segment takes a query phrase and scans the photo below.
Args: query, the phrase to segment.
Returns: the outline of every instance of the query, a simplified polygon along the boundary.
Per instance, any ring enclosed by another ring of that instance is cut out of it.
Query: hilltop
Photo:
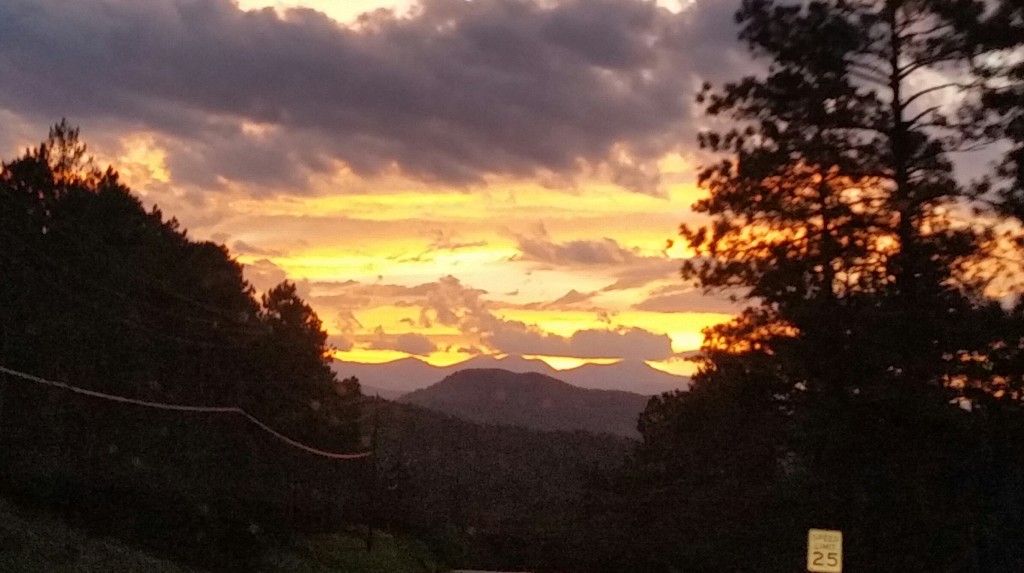
[[[587,364],[567,370],[557,370],[541,360],[510,356],[500,358],[491,356],[477,356],[461,363],[445,366],[434,366],[416,358],[410,357],[384,363],[373,364],[335,360],[332,366],[339,378],[354,376],[358,378],[369,396],[379,392],[381,397],[392,399],[403,394],[428,387],[457,372],[475,369],[498,369],[518,373],[540,373],[579,388],[602,390],[620,390],[642,395],[649,396],[689,387],[690,379],[658,370],[641,361],[622,361],[610,364]]]
[[[541,430],[584,431],[613,434],[628,437],[639,437],[636,427],[637,419],[648,401],[648,396],[622,391],[582,389],[538,372],[517,373],[499,369],[470,369],[459,371],[428,387],[403,396],[400,401],[432,409],[475,422],[512,425]]]

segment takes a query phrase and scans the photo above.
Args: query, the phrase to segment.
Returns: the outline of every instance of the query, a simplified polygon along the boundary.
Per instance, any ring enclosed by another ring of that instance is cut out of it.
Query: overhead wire
[[[187,315],[157,306],[120,289],[113,289],[80,276],[76,277],[70,268],[57,262],[52,256],[26,241],[20,241],[22,247],[30,252],[38,265],[42,263],[50,268],[44,279],[60,291],[100,312],[105,310],[99,302],[84,295],[80,288],[72,288],[59,279],[60,275],[68,277],[79,287],[83,286],[112,295],[119,300],[132,302],[154,312],[184,321],[209,325],[224,333],[240,335],[258,335],[264,333],[263,329],[249,324],[240,324],[237,317],[231,311],[199,301],[170,289],[164,282],[135,267],[129,269],[122,259],[124,254],[102,241],[94,241],[106,254],[105,261],[113,265],[127,276],[139,277],[158,293],[227,319],[221,320]],[[317,449],[295,441],[280,433],[239,407],[195,407],[140,400],[85,389],[21,373],[9,372],[9,374],[82,394],[146,407],[195,412],[234,413],[246,417],[250,422],[283,441],[311,453],[337,458],[336,454]],[[246,340],[227,344],[181,337],[156,329],[140,320],[122,316],[112,316],[114,320],[132,328],[140,329],[160,338],[196,347],[216,349],[232,349],[248,346]],[[80,239],[65,229],[51,225],[45,232],[61,236],[72,245]],[[21,265],[30,263],[1,249],[0,256],[13,263]],[[17,207],[17,202],[6,193],[0,192],[0,198]]]
[[[110,314],[104,306],[92,297],[86,296],[80,289],[72,288],[54,277],[43,275],[36,276],[42,276],[46,283],[83,305],[90,307],[98,313],[105,314],[109,317],[129,328],[144,332],[150,336],[192,347],[213,350],[233,350],[246,347],[250,344],[243,341],[231,343],[219,343],[193,338],[187,338],[175,335],[153,327],[141,320],[119,315]],[[54,268],[64,272],[70,272],[60,266],[50,257],[44,253],[37,253],[40,258],[45,260]],[[128,294],[111,289],[102,289],[96,285],[86,285],[112,294],[124,299]],[[19,259],[0,249],[0,259],[6,258],[9,262],[22,263]]]
[[[239,406],[196,406],[168,403],[138,399],[86,389],[73,385],[36,376],[5,367],[0,365],[0,372],[24,380],[72,392],[78,394],[114,402],[161,410],[196,413],[229,414],[240,415],[259,428],[279,440],[293,447],[314,455],[331,459],[346,460],[365,459],[373,454],[369,451],[345,453],[333,452],[313,447],[288,437],[257,418]]]

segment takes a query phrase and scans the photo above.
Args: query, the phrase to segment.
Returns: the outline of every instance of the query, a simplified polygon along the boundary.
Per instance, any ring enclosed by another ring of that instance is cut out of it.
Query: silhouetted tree
[[[285,433],[328,449],[353,450],[359,442],[359,381],[336,382],[330,369],[326,335],[314,311],[296,295],[294,284],[283,284],[257,302],[239,264],[221,244],[190,240],[175,219],[166,220],[159,209],[146,210],[113,169],[98,170],[75,129],[64,120],[51,130],[46,141],[0,168],[0,361],[4,366],[94,390],[140,399],[185,404],[227,406],[241,403],[281,423]],[[283,514],[319,512],[337,503],[341,484],[353,488],[357,474],[331,461],[318,460],[270,439],[241,417],[160,413],[20,382],[5,384],[0,424],[0,445],[6,465],[1,487],[30,490],[38,500],[88,512],[97,524],[130,523],[130,534],[173,547],[172,551],[207,563],[237,559],[225,547],[250,555],[254,539],[248,528],[253,521],[280,532]],[[293,519],[293,523],[313,525],[311,520]]]
[[[675,544],[669,537],[650,551],[668,556],[663,564],[690,570],[794,570],[808,527],[827,525],[847,532],[849,561],[864,570],[990,569],[982,548],[1012,529],[976,512],[995,497],[974,475],[992,468],[984,414],[969,414],[949,403],[990,378],[974,369],[992,347],[991,325],[1002,324],[1002,310],[982,294],[989,278],[975,271],[993,237],[965,208],[974,195],[955,178],[949,155],[982,134],[984,126],[958,123],[959,113],[943,103],[946,95],[980,85],[970,66],[978,50],[970,35],[985,14],[985,3],[968,0],[789,1],[745,0],[736,17],[752,54],[767,61],[763,73],[700,94],[709,115],[731,122],[732,130],[701,134],[704,149],[728,156],[700,173],[700,182],[710,195],[693,207],[710,218],[708,225],[680,229],[697,256],[682,272],[706,290],[739,294],[754,305],[733,322],[708,331],[691,391],[654,399],[640,421],[644,439],[624,483],[646,483],[632,489],[672,493],[651,495],[644,518],[683,529],[686,520],[701,523]],[[746,555],[724,558],[729,547],[748,547]],[[750,525],[745,514],[771,526]]]
[[[331,351],[327,344],[327,334],[314,310],[298,296],[296,284],[285,281],[262,295],[260,317],[265,333],[258,341],[261,368],[259,373],[260,381],[251,388],[255,394],[251,399],[259,409],[272,408],[288,427],[310,439],[342,449],[353,449],[358,443],[358,404],[361,393],[357,379],[338,381],[330,367]]]
[[[1013,0],[1000,0],[981,23],[971,29],[970,39],[978,53],[978,69],[985,81],[980,107],[973,119],[987,122],[989,138],[1002,139],[1011,145],[991,185],[995,185],[997,204],[1001,211],[1024,222],[1024,61],[1020,58],[1024,47],[1024,5]]]
[[[830,380],[849,371],[837,365],[853,363],[852,347],[860,363],[869,357],[876,372],[925,384],[940,383],[947,370],[942,357],[963,348],[960,327],[982,285],[976,277],[962,271],[988,236],[957,219],[958,205],[970,192],[956,181],[948,154],[961,140],[952,133],[962,128],[931,99],[960,86],[958,82],[930,81],[928,73],[967,70],[972,52],[955,24],[977,18],[981,7],[977,2],[811,2],[805,6],[764,0],[746,0],[737,16],[743,26],[741,35],[755,55],[769,59],[767,73],[726,85],[721,94],[707,89],[699,98],[708,104],[708,114],[729,119],[739,126],[726,133],[702,133],[703,147],[732,156],[701,172],[700,180],[711,196],[695,205],[697,211],[710,215],[714,223],[697,229],[683,227],[682,235],[701,257],[684,268],[684,276],[697,280],[707,290],[736,288],[774,314],[762,318],[794,326],[793,335],[809,342],[835,363],[821,363]],[[886,341],[868,352],[864,332]]]

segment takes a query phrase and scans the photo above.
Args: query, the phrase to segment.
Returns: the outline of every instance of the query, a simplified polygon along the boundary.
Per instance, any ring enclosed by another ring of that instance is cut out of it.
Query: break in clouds
[[[313,174],[330,172],[343,165],[364,177],[394,171],[422,180],[463,186],[481,183],[486,176],[567,177],[602,170],[625,189],[657,194],[659,177],[653,163],[667,152],[692,145],[691,103],[696,83],[723,73],[734,53],[731,24],[732,2],[703,1],[678,14],[642,0],[425,0],[407,15],[377,10],[349,28],[309,9],[244,11],[228,0],[8,0],[0,4],[0,112],[45,134],[45,126],[64,115],[90,133],[134,129],[160,133],[172,181],[209,189],[234,181],[254,192],[267,188],[300,192]],[[0,143],[10,148],[16,135],[0,127]]]
[[[411,286],[388,284],[367,284],[354,281],[309,285],[322,294],[310,296],[310,301],[321,309],[332,309],[335,314],[324,316],[340,334],[331,340],[339,348],[351,348],[359,330],[368,325],[359,323],[354,314],[354,310],[385,304],[413,309],[418,316],[413,322],[414,326],[428,328],[438,325],[456,328],[470,345],[495,353],[523,355],[573,356],[580,358],[621,358],[635,360],[666,360],[675,356],[669,336],[634,327],[620,327],[612,329],[583,329],[567,337],[551,333],[520,321],[502,318],[497,311],[505,305],[485,299],[486,291],[466,286],[456,277],[446,276],[437,281]],[[395,350],[416,355],[425,355],[438,349],[437,345],[425,336],[418,334],[390,334],[377,325],[366,341],[369,348],[379,350]],[[265,261],[257,265],[265,274],[273,269],[273,265]],[[567,306],[576,301],[566,301]]]

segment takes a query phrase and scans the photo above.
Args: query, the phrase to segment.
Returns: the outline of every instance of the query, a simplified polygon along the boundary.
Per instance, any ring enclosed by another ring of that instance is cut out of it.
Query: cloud
[[[638,249],[629,249],[621,245],[614,239],[606,237],[594,240],[584,239],[558,243],[550,239],[543,221],[538,221],[528,234],[510,233],[520,253],[515,259],[562,266],[572,266],[621,265],[635,262],[642,259]]]
[[[670,337],[638,328],[623,328],[583,329],[570,336],[561,336],[520,321],[501,318],[492,309],[493,303],[485,300],[486,291],[465,285],[456,277],[446,276],[436,281],[410,287],[384,284],[363,284],[350,281],[342,283],[313,283],[321,288],[331,290],[333,294],[314,298],[318,304],[334,308],[346,304],[357,304],[353,308],[366,308],[384,304],[420,308],[416,325],[427,330],[437,325],[456,328],[466,339],[474,341],[494,352],[512,354],[530,354],[595,358],[621,358],[639,360],[662,360],[673,356]],[[425,334],[389,335],[379,326],[368,340],[369,348],[379,350],[396,350],[424,356],[438,349]],[[572,290],[550,304],[565,306],[588,301],[591,295]],[[348,323],[352,330],[361,325],[356,321]]]
[[[520,253],[513,260],[528,261],[549,267],[565,267],[579,269],[596,267],[615,278],[614,282],[602,288],[601,292],[608,292],[640,288],[658,282],[678,277],[683,261],[670,257],[667,246],[655,255],[645,254],[640,248],[624,246],[613,238],[571,240],[560,243],[550,239],[543,224],[539,222],[529,234],[510,233]]]
[[[379,325],[368,338],[359,336],[363,326],[356,316],[360,309],[388,306],[419,308],[417,320],[406,317],[399,321],[408,325],[428,329],[437,325],[455,328],[464,335],[497,353],[566,356],[582,358],[623,358],[637,360],[662,360],[673,356],[670,337],[638,328],[614,328],[608,322],[608,328],[580,330],[570,336],[561,336],[523,322],[500,317],[491,309],[494,304],[484,299],[486,291],[467,286],[454,276],[445,276],[433,282],[410,286],[387,284],[365,284],[354,281],[311,283],[311,287],[322,294],[310,298],[311,303],[322,311],[333,311],[333,329],[342,333],[343,337],[332,338],[332,342],[340,349],[350,349],[350,339],[364,340],[368,348],[375,350],[393,350],[421,356],[434,352],[439,348],[427,335],[418,333],[389,334]],[[564,309],[588,302],[595,293],[584,293],[573,289],[554,301],[517,308]],[[268,261],[259,261],[257,267],[271,271],[279,270]]]
[[[380,350],[392,350],[415,355],[426,356],[439,349],[430,339],[423,335],[415,333],[405,333],[398,335],[390,335],[386,334],[382,327],[378,326],[373,333],[375,337],[369,344],[369,349]]]
[[[483,337],[497,352],[512,354],[570,356],[580,358],[622,358],[634,360],[664,360],[674,356],[670,337],[664,334],[658,334],[639,328],[627,328],[603,330],[593,329],[581,330],[568,337],[547,333],[518,321],[500,321],[494,330]]]
[[[428,252],[439,251],[453,251],[470,248],[487,246],[488,242],[483,240],[469,241],[459,241],[455,233],[441,229],[432,229],[424,233],[431,238],[428,248]]]
[[[546,307],[551,308],[576,304],[589,301],[593,297],[594,293],[582,293],[572,288],[571,290],[561,297],[547,304]]]
[[[503,304],[505,308],[515,308],[527,310],[577,310],[588,309],[597,312],[602,312],[602,310],[594,308],[590,305],[585,305],[585,303],[589,303],[598,292],[582,292],[572,289],[564,295],[552,301],[541,301],[517,305],[508,303]]]
[[[602,288],[600,292],[608,292],[640,288],[658,282],[679,277],[682,260],[672,258],[665,252],[653,256],[645,254],[638,248],[628,248],[611,238],[595,240],[575,240],[558,244],[544,237],[532,237],[518,236],[517,246],[521,254],[514,260],[530,261],[548,267],[565,267],[578,269],[598,267],[604,272],[614,278],[614,282]],[[598,293],[590,293],[591,297]]]
[[[576,240],[563,243],[556,243],[544,238],[535,238],[519,237],[517,247],[522,254],[523,259],[539,262],[562,265],[612,265],[630,263],[640,258],[634,250],[626,249],[613,239],[609,238],[604,238],[597,240]]]
[[[279,257],[284,255],[281,251],[273,249],[267,249],[252,245],[241,240],[236,240],[231,247],[231,252],[235,255],[247,255],[267,257]]]
[[[363,327],[360,321],[357,319],[352,311],[348,309],[342,309],[336,314],[335,321],[336,328],[346,335],[352,335]]]
[[[616,281],[601,290],[607,292],[639,288],[658,281],[675,278],[679,280],[679,275],[682,261],[675,259],[655,257],[647,257],[619,273]]]
[[[350,310],[388,305],[395,306],[416,306],[432,291],[437,288],[437,283],[425,283],[414,286],[376,283],[372,284],[363,283],[353,280],[337,282],[318,281],[309,284],[316,294],[309,301],[317,305],[330,306]]]
[[[625,357],[646,360],[664,360],[674,356],[670,336],[663,334],[658,334],[639,328],[623,328],[614,330],[584,330],[574,333],[569,340],[570,356],[597,358]]]
[[[309,9],[243,11],[228,0],[77,0],[10,0],[0,3],[0,109],[46,123],[63,116],[83,125],[127,127],[159,133],[173,181],[213,188],[240,181],[256,194],[263,187],[301,190],[314,174],[335,170],[342,164],[363,177],[397,170],[421,180],[461,185],[481,184],[490,175],[521,177],[573,176],[599,168],[611,170],[612,179],[635,191],[658,193],[655,161],[667,152],[693,143],[691,95],[699,80],[728,68],[735,35],[721,23],[730,2],[704,1],[678,15],[643,0],[426,0],[406,18],[382,10],[348,28]]]
[[[301,278],[290,277],[284,269],[267,259],[260,259],[255,262],[243,265],[243,276],[255,288],[257,301],[260,295],[279,285],[286,280],[295,284],[297,295],[308,303],[312,302],[314,298],[311,293],[311,287],[310,282]]]
[[[738,313],[745,305],[744,301],[736,302],[731,301],[727,295],[713,295],[705,294],[698,288],[686,285],[669,285],[656,290],[645,300],[632,307],[637,310],[666,313],[685,312],[705,312],[729,314]]]
[[[354,344],[352,340],[345,336],[329,336],[327,341],[328,345],[334,347],[337,351],[345,352],[354,348]]]
[[[245,278],[253,285],[257,292],[265,292],[284,281],[288,278],[287,273],[283,269],[267,259],[260,259],[252,263],[244,265],[243,270]]]
[[[638,328],[628,328],[597,330],[581,330],[568,337],[546,332],[539,328],[519,321],[502,319],[490,311],[481,297],[482,291],[465,287],[456,278],[448,276],[440,280],[437,289],[431,292],[423,309],[421,320],[459,327],[462,332],[476,336],[493,350],[500,353],[569,356],[584,358],[623,358],[645,360],[662,360],[672,356],[671,339],[666,335],[660,335]]]
[[[459,326],[466,330],[480,330],[481,324],[487,322],[494,317],[486,307],[481,297],[486,291],[466,287],[456,278],[450,275],[441,278],[427,293],[426,298],[423,302],[420,317],[421,325],[427,327],[435,323],[447,326]]]

